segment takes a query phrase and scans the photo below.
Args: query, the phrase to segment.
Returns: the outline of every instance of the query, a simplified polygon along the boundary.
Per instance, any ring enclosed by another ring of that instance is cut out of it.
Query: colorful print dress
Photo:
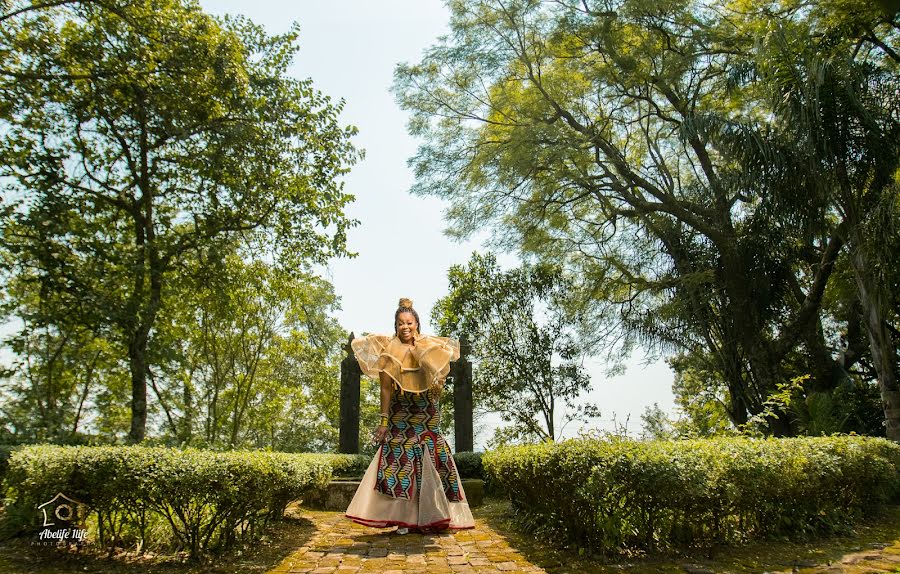
[[[449,446],[441,433],[437,401],[451,361],[459,358],[458,342],[451,339],[416,335],[414,345],[405,345],[396,337],[372,335],[356,339],[351,344],[364,373],[376,379],[384,371],[394,383],[389,410],[389,423],[385,440],[375,454],[345,514],[347,518],[367,526],[384,527],[394,525],[408,527],[461,529],[474,527],[474,521]]]

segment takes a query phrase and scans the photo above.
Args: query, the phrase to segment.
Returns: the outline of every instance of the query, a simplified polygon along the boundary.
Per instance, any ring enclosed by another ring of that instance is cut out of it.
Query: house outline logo
[[[43,527],[55,526],[56,522],[49,522],[50,517],[47,506],[61,498],[67,501],[57,505],[53,511],[52,516],[61,521],[66,522],[70,522],[75,516],[75,512],[72,505],[79,505],[83,503],[67,496],[60,491],[50,500],[38,506],[42,513],[43,517]]]

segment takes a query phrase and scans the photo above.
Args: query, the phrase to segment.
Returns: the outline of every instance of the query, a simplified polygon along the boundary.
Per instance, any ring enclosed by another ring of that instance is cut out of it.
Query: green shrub
[[[0,483],[4,478],[9,466],[9,459],[13,450],[19,446],[17,445],[0,444]]]
[[[464,451],[455,453],[453,456],[458,471],[461,478],[472,479],[484,479],[482,460],[483,452]]]
[[[194,557],[207,550],[226,548],[234,542],[252,540],[271,518],[281,516],[289,502],[300,498],[312,488],[324,486],[331,479],[333,458],[329,455],[296,454],[255,451],[216,452],[193,449],[182,450],[159,447],[69,447],[38,445],[19,448],[10,456],[6,484],[8,516],[20,523],[6,526],[22,533],[36,528],[36,507],[60,492],[88,505],[99,543],[111,547],[132,543],[145,547],[147,542],[156,541],[147,535],[154,525],[168,525],[170,541],[178,549],[188,550]],[[31,517],[32,524],[25,523],[21,517]]]
[[[835,530],[849,525],[869,509],[899,496],[900,446],[884,439],[847,436],[816,438],[767,439],[727,438],[675,441],[648,441],[576,439],[558,443],[508,447],[483,455],[484,474],[507,492],[526,526],[545,531],[571,543],[605,553],[624,548],[649,548],[736,541],[773,535]]]
[[[305,456],[323,457],[329,461],[332,467],[333,477],[361,478],[367,469],[372,459],[371,456],[360,454],[315,454]]]

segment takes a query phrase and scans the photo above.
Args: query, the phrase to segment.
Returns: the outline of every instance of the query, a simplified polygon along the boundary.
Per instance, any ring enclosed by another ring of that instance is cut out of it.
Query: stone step
[[[335,511],[345,511],[361,483],[357,480],[334,479],[325,487],[311,491],[302,501],[303,506],[313,509]],[[484,492],[483,479],[462,479],[462,484],[470,507],[480,506],[483,502]]]

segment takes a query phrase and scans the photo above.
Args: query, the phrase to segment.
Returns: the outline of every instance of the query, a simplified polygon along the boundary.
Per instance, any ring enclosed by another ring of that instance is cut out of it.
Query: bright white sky
[[[451,265],[465,262],[473,251],[482,249],[480,240],[457,244],[442,234],[444,203],[434,198],[419,198],[407,193],[414,179],[405,162],[415,153],[417,143],[406,132],[407,114],[398,108],[389,89],[396,63],[419,61],[423,51],[448,29],[448,11],[438,0],[345,0],[338,2],[323,0],[201,0],[204,10],[214,14],[241,14],[264,26],[270,34],[286,32],[294,20],[300,24],[300,51],[292,70],[297,77],[313,79],[315,87],[336,100],[346,100],[342,120],[359,128],[356,145],[366,150],[366,158],[354,167],[346,180],[346,191],[357,197],[347,214],[362,223],[349,232],[349,250],[357,252],[359,257],[334,261],[326,273],[341,298],[343,310],[337,316],[344,327],[355,332],[390,332],[398,298],[410,297],[423,322],[423,331],[431,334],[430,313],[434,302],[446,293],[446,272]],[[630,414],[629,431],[639,434],[641,412],[656,401],[666,412],[673,410],[672,373],[663,362],[641,365],[641,357],[635,357],[624,375],[607,379],[599,361],[586,360],[594,387],[587,399],[600,405],[603,416],[595,426],[612,431],[614,414],[620,426]],[[492,433],[490,418],[476,432],[476,449],[483,446]],[[504,266],[516,266],[516,259],[511,255],[497,257]],[[565,429],[568,436],[578,432],[573,423]]]

